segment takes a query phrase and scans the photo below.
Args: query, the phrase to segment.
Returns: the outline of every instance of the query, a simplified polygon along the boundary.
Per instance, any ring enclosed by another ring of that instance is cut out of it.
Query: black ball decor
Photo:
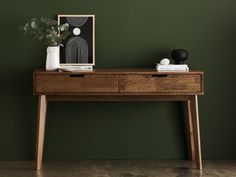
[[[188,51],[184,49],[175,49],[171,52],[171,56],[174,61],[175,59],[175,64],[184,64],[185,60],[186,61],[188,57]]]

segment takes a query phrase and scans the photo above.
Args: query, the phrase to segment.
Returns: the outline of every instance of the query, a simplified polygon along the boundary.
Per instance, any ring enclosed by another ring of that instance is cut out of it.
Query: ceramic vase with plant
[[[46,70],[55,70],[59,68],[60,66],[59,47],[64,39],[68,38],[66,37],[71,33],[67,30],[69,29],[69,24],[67,23],[60,25],[59,26],[57,22],[58,21],[47,18],[41,17],[40,19],[34,18],[32,18],[29,22],[25,24],[23,29],[25,34],[30,35],[32,38],[37,39],[44,42],[44,43],[47,47],[46,68]]]

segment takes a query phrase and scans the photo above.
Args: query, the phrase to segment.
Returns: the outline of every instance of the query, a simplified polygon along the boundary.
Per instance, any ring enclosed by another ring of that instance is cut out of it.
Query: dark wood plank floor
[[[203,166],[203,172],[194,169],[194,164],[189,161],[170,161],[136,160],[83,160],[79,161],[44,161],[43,164],[42,170],[38,172],[34,170],[34,162],[30,161],[0,161],[0,177],[236,177],[236,161],[204,161]]]

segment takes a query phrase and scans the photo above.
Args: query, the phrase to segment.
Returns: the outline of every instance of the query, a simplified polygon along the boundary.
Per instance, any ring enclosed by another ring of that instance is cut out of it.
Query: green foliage
[[[37,39],[44,42],[46,46],[56,46],[61,45],[62,40],[66,39],[67,37],[70,33],[68,30],[69,28],[69,24],[67,23],[60,25],[59,26],[57,22],[58,21],[47,18],[41,17],[40,19],[34,18],[32,18],[29,22],[24,25],[23,30],[25,34],[30,35],[33,39]]]

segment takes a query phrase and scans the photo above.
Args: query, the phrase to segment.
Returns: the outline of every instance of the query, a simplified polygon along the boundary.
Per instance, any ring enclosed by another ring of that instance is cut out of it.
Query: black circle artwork
[[[93,18],[91,17],[76,17],[72,16],[70,17],[61,17],[60,22],[61,24],[68,23],[69,25],[69,30],[70,34],[67,38],[63,43],[64,47],[61,47],[60,54],[61,61],[59,61],[63,64],[92,64],[93,62]]]
[[[174,61],[175,59],[175,64],[184,64],[188,57],[188,51],[184,49],[174,49],[171,53],[171,57]]]

